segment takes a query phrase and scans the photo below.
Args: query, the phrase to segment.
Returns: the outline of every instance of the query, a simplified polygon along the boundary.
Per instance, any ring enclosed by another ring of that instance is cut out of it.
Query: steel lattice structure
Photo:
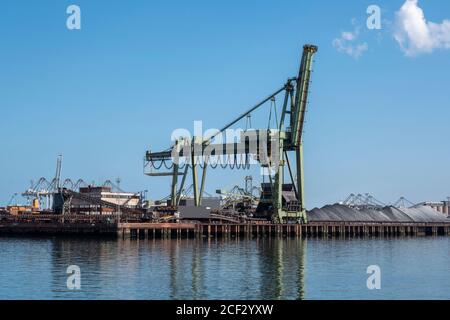
[[[251,159],[256,160],[261,166],[269,169],[270,175],[272,220],[276,222],[285,222],[289,220],[295,220],[299,222],[306,222],[306,208],[305,203],[302,137],[305,119],[313,60],[318,48],[313,45],[304,45],[298,77],[289,78],[282,87],[226,125],[217,133],[207,138],[199,137],[179,139],[172,148],[161,152],[146,151],[144,166],[152,169],[145,173],[151,176],[172,176],[171,197],[172,203],[179,204],[181,195],[189,170],[191,171],[195,205],[200,207],[206,181],[206,172],[212,157],[219,155],[218,159],[225,159],[226,163],[221,165],[237,168],[248,168]],[[214,144],[214,139],[241,120],[247,117],[266,103],[273,103],[275,98],[283,94],[283,107],[277,128],[260,129],[253,131],[254,136],[248,140],[246,136],[238,142]],[[284,172],[286,165],[294,188],[297,200],[297,206],[283,206],[283,196]],[[292,167],[288,156],[291,151],[295,154],[295,167]],[[200,184],[198,177],[198,167],[203,171]],[[181,185],[178,189],[178,176],[182,177]],[[174,160],[181,158],[185,159],[184,164]],[[170,172],[157,172],[164,167]],[[253,149],[249,140],[257,146]],[[297,170],[295,179],[293,169]],[[212,167],[218,167],[216,162]],[[221,150],[220,154],[217,150]]]

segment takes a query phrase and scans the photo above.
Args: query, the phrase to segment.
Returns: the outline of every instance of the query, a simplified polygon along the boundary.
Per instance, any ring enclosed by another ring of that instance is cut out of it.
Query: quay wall
[[[384,223],[341,222],[343,223],[329,222],[320,222],[322,223],[294,224],[223,224],[219,223],[207,224],[190,224],[186,223],[182,224],[157,224],[153,223],[143,224],[135,224],[131,223],[118,225],[118,236],[125,238],[147,238],[151,239],[160,238],[192,238],[197,237],[210,238],[233,237],[319,237],[374,236],[446,236],[450,235],[450,223],[444,223],[440,224],[432,223],[404,223],[400,224]]]
[[[20,235],[35,234],[70,235],[83,235],[116,236],[124,238],[182,238],[213,237],[217,238],[224,237],[303,237],[382,236],[417,236],[436,235],[446,236],[450,235],[450,221],[440,222],[396,222],[338,221],[312,221],[306,224],[276,224],[259,222],[247,223],[214,222],[204,223],[183,221],[178,223],[126,222],[118,222],[105,219],[95,220],[77,220],[72,218],[63,220],[32,220],[14,219],[10,220],[0,219],[0,236],[6,234],[16,234]]]

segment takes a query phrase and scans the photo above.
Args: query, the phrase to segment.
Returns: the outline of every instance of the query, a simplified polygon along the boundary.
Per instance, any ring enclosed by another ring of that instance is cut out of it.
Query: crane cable
[[[277,129],[279,124],[277,112],[276,99],[277,98],[273,97],[272,96],[271,101],[269,114],[268,129],[267,127],[268,131],[270,128],[272,117],[272,109],[273,109],[275,120],[276,127]]]

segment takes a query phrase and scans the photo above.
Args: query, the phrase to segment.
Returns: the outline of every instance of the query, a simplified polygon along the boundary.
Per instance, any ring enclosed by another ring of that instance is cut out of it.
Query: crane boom
[[[302,59],[298,77],[297,80],[296,95],[295,97],[294,110],[291,111],[292,145],[296,147],[299,147],[301,143],[306,109],[308,97],[308,93],[310,81],[312,70],[312,66],[313,58],[318,49],[317,46],[311,45],[305,45],[303,51]]]

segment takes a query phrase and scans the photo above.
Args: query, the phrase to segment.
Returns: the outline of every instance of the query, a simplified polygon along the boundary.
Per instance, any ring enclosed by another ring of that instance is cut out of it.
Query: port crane
[[[144,168],[150,168],[145,173],[149,176],[172,176],[171,191],[171,206],[178,206],[189,170],[191,172],[195,206],[201,206],[206,180],[206,173],[208,166],[214,167],[210,161],[210,157],[218,154],[217,150],[221,150],[226,159],[234,160],[230,167],[247,167],[250,163],[249,159],[256,159],[261,166],[269,169],[270,193],[266,200],[270,216],[274,222],[279,223],[293,221],[307,223],[305,199],[303,158],[303,143],[302,138],[308,99],[313,60],[318,48],[313,45],[304,45],[298,76],[288,79],[283,86],[263,100],[227,124],[218,132],[206,138],[201,137],[181,138],[169,149],[161,152],[146,151]],[[215,138],[240,121],[245,118],[249,121],[249,116],[263,105],[274,100],[278,95],[284,95],[281,117],[277,128],[261,129],[252,132],[256,137],[243,135],[240,142],[214,144]],[[283,188],[285,184],[284,174],[286,165],[290,176],[296,199],[283,204]],[[295,154],[295,160],[296,178],[289,157],[290,152]],[[177,158],[187,158],[185,164],[180,164]],[[198,177],[199,168],[203,170],[200,184]],[[169,171],[161,172],[157,170],[164,166]],[[235,161],[239,158],[245,160],[239,164]],[[178,179],[181,175],[181,185],[178,189]],[[251,142],[255,142],[256,148],[251,148]]]
[[[13,201],[14,201],[18,194],[19,193],[14,193],[11,197],[7,205],[8,206],[12,205]]]
[[[57,191],[61,186],[61,175],[63,158],[62,154],[57,157],[56,170],[55,177],[50,181],[42,177],[35,183],[31,182],[30,188],[25,191],[22,195],[30,200],[39,200],[40,203],[43,197],[46,201],[46,206],[49,210],[50,206],[51,199]],[[70,184],[74,188],[73,182],[68,179],[66,179],[63,184],[65,186]],[[76,182],[81,184],[81,181]]]

